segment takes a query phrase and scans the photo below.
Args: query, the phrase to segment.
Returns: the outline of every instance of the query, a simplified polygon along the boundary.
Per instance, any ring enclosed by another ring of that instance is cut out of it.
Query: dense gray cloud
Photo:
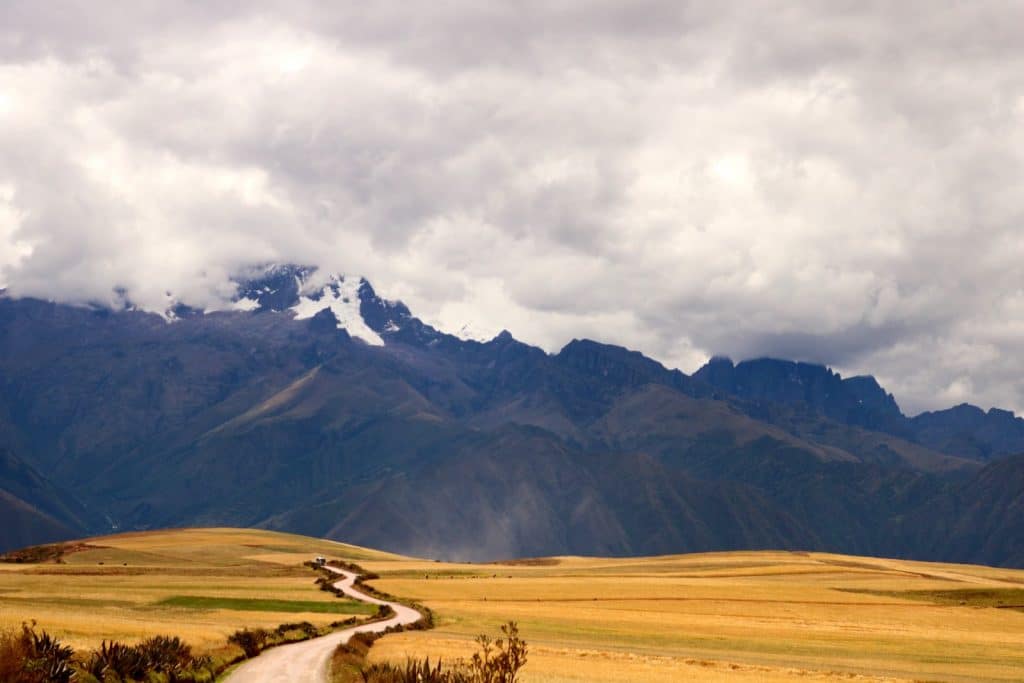
[[[822,361],[848,372],[874,372],[910,412],[962,401],[1024,409],[1024,299],[1021,171],[1024,160],[1024,5],[993,0],[965,3],[651,2],[361,3],[329,9],[312,2],[225,3],[6,3],[0,30],[0,279],[14,293],[74,301],[115,301],[121,288],[143,306],[161,311],[170,293],[195,305],[214,307],[232,295],[229,274],[253,262],[300,261],[367,276],[384,295],[405,300],[419,315],[445,329],[502,329],[552,350],[573,337],[588,336],[637,348],[689,371],[714,352],[744,357],[766,354]]]

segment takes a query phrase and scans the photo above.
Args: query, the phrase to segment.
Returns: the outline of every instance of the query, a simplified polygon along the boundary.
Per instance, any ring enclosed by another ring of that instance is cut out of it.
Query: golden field
[[[195,645],[212,647],[235,629],[306,620],[322,625],[348,615],[183,608],[159,604],[173,596],[342,602],[313,586],[313,573],[300,564],[316,553],[351,560],[382,576],[371,585],[397,596],[421,602],[435,611],[436,630],[389,635],[372,647],[370,661],[411,656],[460,657],[473,652],[473,636],[484,631],[495,635],[501,623],[514,618],[531,648],[524,683],[704,680],[712,681],[853,680],[996,681],[1024,680],[1024,612],[1012,607],[1024,605],[1024,571],[831,555],[822,553],[742,552],[623,559],[553,558],[502,564],[452,564],[406,558],[325,541],[255,530],[210,529],[141,533],[89,540],[95,548],[69,555],[63,565],[0,565],[0,625],[16,625],[29,617],[81,647],[94,645],[104,638],[132,639],[157,633],[178,634]]]
[[[504,619],[516,619],[532,650],[524,679],[527,683],[700,680],[876,680],[995,681],[1024,680],[1024,612],[1004,607],[1024,604],[1024,571],[840,556],[819,553],[735,552],[638,559],[557,558],[532,564],[488,565],[444,565],[387,560],[362,563],[383,576],[374,585],[387,592],[420,601],[435,610],[437,629],[388,636],[371,650],[371,661],[410,655],[459,657],[473,652],[471,637],[482,629],[493,633]]]
[[[0,627],[12,627],[31,619],[77,648],[94,648],[104,639],[132,641],[159,634],[180,636],[203,652],[222,646],[227,636],[242,627],[275,627],[281,624],[308,621],[319,626],[366,612],[363,604],[339,599],[315,586],[316,573],[301,564],[319,554],[358,559],[389,556],[329,541],[259,531],[224,529],[204,529],[125,534],[83,541],[90,548],[66,555],[62,564],[0,564]],[[208,599],[245,609],[180,606],[196,598]],[[301,611],[309,603],[320,603],[337,612]],[[280,604],[261,605],[252,601],[284,601]]]

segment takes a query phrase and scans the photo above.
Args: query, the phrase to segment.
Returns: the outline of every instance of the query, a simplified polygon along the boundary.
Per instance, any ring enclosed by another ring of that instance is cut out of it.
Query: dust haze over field
[[[6,2],[0,42],[0,278],[14,292],[74,301],[132,302],[161,311],[169,293],[200,308],[223,306],[233,292],[229,274],[254,262],[314,262],[330,269],[362,274],[444,329],[512,330],[518,337],[552,350],[573,337],[596,336],[636,348],[690,372],[712,353],[793,357],[877,374],[910,412],[968,401],[1022,410],[1020,341],[1024,306],[1020,276],[1023,49],[1014,29],[1024,21],[1019,5],[991,0],[940,6],[930,2],[831,4],[792,2],[529,3],[496,8],[463,1],[439,6],[377,1],[350,8],[268,0],[238,7],[224,3],[117,6]]]

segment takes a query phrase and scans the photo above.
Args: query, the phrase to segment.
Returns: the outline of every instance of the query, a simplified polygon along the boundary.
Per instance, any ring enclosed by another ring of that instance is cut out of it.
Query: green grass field
[[[203,529],[132,534],[88,540],[88,547],[65,557],[66,564],[0,565],[0,625],[15,626],[30,618],[80,647],[94,646],[104,639],[136,640],[154,634],[179,635],[200,649],[221,647],[227,634],[241,627],[269,626],[305,620],[321,626],[364,608],[319,590],[302,562],[317,554],[354,561],[381,576],[371,584],[394,595],[422,602],[435,612],[436,630],[388,635],[371,648],[370,660],[403,660],[406,656],[463,657],[474,651],[473,637],[480,632],[497,633],[500,624],[514,618],[531,649],[523,683],[708,680],[713,681],[1024,681],[1024,610],[1024,571],[810,553],[760,551],[617,559],[563,557],[498,564],[452,564],[413,559],[314,539],[253,530]]]
[[[273,613],[301,613],[361,615],[375,614],[377,610],[374,606],[345,600],[332,602],[249,598],[236,598],[193,596],[173,596],[162,600],[156,605],[201,610],[228,610]]]

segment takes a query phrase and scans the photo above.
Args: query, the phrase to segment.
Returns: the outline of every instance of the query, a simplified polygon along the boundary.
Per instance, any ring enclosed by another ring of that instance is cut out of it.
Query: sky
[[[602,0],[503,3],[313,2],[165,2],[103,3],[5,0],[0,15],[0,281],[13,294],[77,303],[114,301],[121,290],[140,306],[161,311],[169,293],[184,302],[216,309],[235,294],[230,276],[253,263],[296,262],[367,277],[382,296],[405,301],[419,317],[446,330],[509,331],[552,352],[574,337],[623,344],[690,373],[712,355],[781,357],[823,362],[846,374],[874,373],[908,413],[961,403],[1024,410],[1024,40],[1024,3],[992,0],[882,2]]]

